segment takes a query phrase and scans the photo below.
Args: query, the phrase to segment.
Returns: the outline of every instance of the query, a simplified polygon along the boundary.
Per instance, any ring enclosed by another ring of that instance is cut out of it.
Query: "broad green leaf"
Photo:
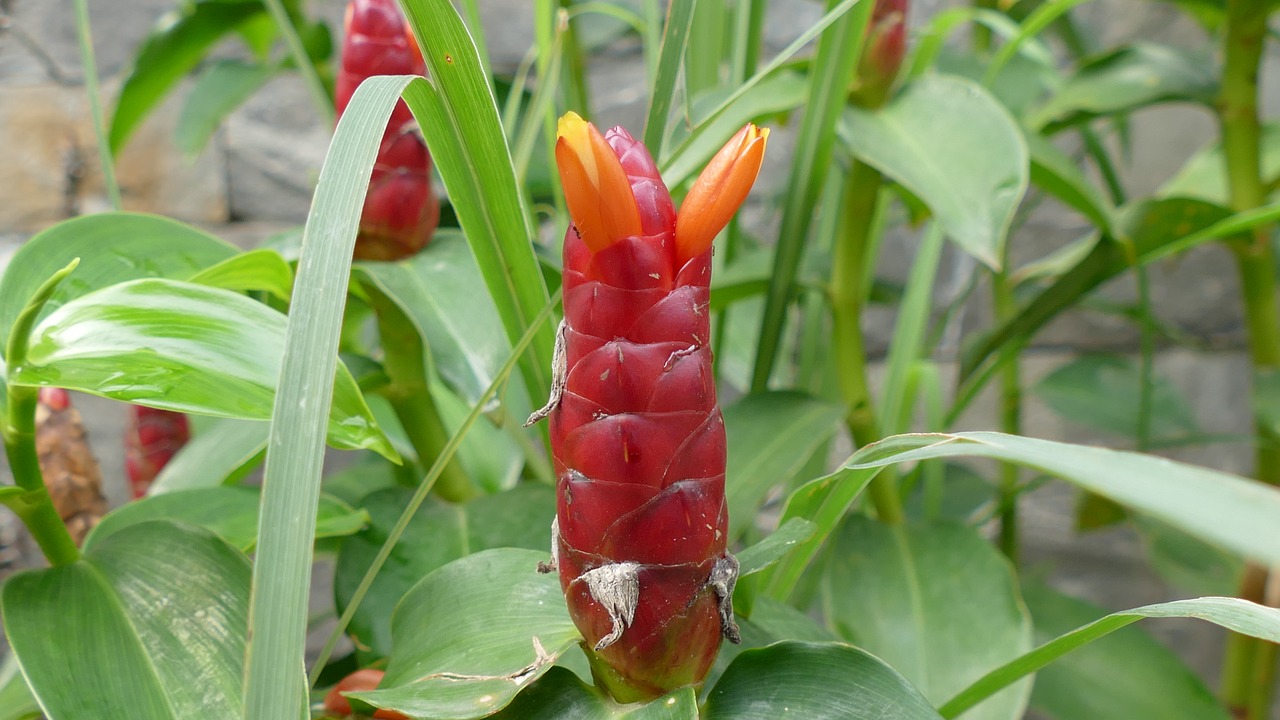
[[[461,234],[443,230],[437,233],[428,247],[413,257],[398,263],[361,262],[355,265],[356,278],[363,284],[371,284],[397,304],[415,325],[429,350],[437,373],[470,404],[481,395],[510,353],[510,346],[497,312],[489,296],[484,290],[484,282],[472,253]],[[518,415],[522,410],[518,407],[512,410]],[[521,395],[509,393],[515,399]]]
[[[730,523],[730,539],[736,539],[750,526],[759,507],[771,488],[790,482],[818,447],[838,431],[844,410],[837,405],[820,401],[804,394],[791,392],[770,392],[748,396],[723,409],[728,445],[726,493]]]
[[[177,147],[189,158],[197,156],[204,149],[222,121],[273,78],[279,70],[274,64],[252,63],[231,59],[224,59],[213,63],[202,72],[188,96],[179,116],[176,137]]]
[[[1205,685],[1175,654],[1137,627],[1130,627],[1098,640],[1038,671],[1031,700],[1031,707],[1056,720],[1132,720],[1138,718],[1159,718],[1163,720],[1226,720],[1228,715]],[[1105,610],[1038,584],[1023,584],[1023,596],[1034,620],[1036,641],[1044,643],[1106,614]]]
[[[113,535],[129,527],[154,520],[172,520],[208,529],[230,544],[247,553],[256,546],[260,495],[258,488],[242,487],[210,487],[171,492],[143,499],[123,506],[105,516],[85,540],[85,549],[92,549]],[[351,507],[332,497],[322,496],[317,517],[316,538],[348,536],[359,531],[368,523],[368,515]]]
[[[267,422],[217,418],[198,429],[191,439],[173,456],[161,471],[149,489],[149,495],[154,496],[180,490],[220,486],[237,481],[260,462],[265,452],[269,430]]]
[[[159,103],[180,79],[193,70],[216,43],[228,34],[264,15],[262,3],[227,0],[200,0],[194,3],[184,4],[162,16],[156,27],[140,48],[122,88],[111,122],[109,142],[113,154],[119,153],[134,130]]]
[[[908,85],[892,101],[876,111],[849,108],[840,135],[853,154],[911,191],[927,204],[949,237],[964,250],[992,268],[998,268],[1013,215],[1026,190],[1029,177],[1028,151],[1017,123],[991,94],[973,81],[951,76],[927,76]]]
[[[849,516],[834,536],[825,569],[822,596],[825,616],[844,639],[875,655],[903,674],[935,705],[948,699],[991,670],[1023,654],[1032,648],[1031,620],[1021,602],[1013,570],[998,550],[967,526],[946,524],[889,526],[856,514]],[[988,700],[964,716],[968,720],[996,720],[1022,717],[1031,688],[1026,682]]]
[[[479,497],[461,506],[430,499],[419,508],[353,617],[348,632],[376,656],[386,657],[392,653],[390,614],[407,591],[422,578],[445,564],[475,552],[500,547],[516,547],[542,551],[549,558],[551,522],[556,512],[554,492],[544,485],[523,484],[508,492]],[[368,528],[345,541],[340,551],[335,570],[334,589],[339,611],[345,610],[371,562],[394,527],[412,492],[403,488],[392,488],[371,494],[359,503],[371,516]]]
[[[289,263],[276,251],[264,249],[257,249],[244,252],[203,270],[187,279],[191,283],[237,291],[260,291],[268,293],[286,302],[289,300],[292,291],[293,273]]]
[[[553,667],[540,679],[521,692],[509,706],[491,717],[495,720],[698,720],[697,698],[692,688],[687,687],[650,702],[619,705],[595,688],[584,683],[572,671],[562,667]]]
[[[493,93],[469,33],[449,0],[416,0],[403,6],[428,66],[431,81],[415,81],[406,88],[403,96],[423,129],[430,150],[510,342],[514,346],[550,298],[533,249],[534,234],[516,177]],[[548,326],[538,329],[532,352],[521,358],[521,373],[531,397],[542,399],[549,393],[554,329]]]
[[[1046,104],[1033,114],[1028,123],[1034,128],[1049,127],[1050,131],[1102,115],[1123,114],[1154,103],[1174,101],[1212,105],[1219,93],[1214,65],[1204,54],[1194,54],[1170,46],[1140,43],[1117,49],[1086,61]]]
[[[115,283],[150,277],[183,279],[236,255],[239,251],[235,246],[194,227],[159,216],[122,212],[83,216],[59,223],[36,235],[22,245],[9,262],[0,285],[0,347],[6,348],[13,323],[35,291],[51,276],[75,258],[80,258],[80,264],[57,289],[41,313],[44,317],[69,300]]]
[[[280,371],[286,316],[242,295],[218,289],[161,279],[146,279],[113,285],[66,303],[33,329],[26,364],[9,369],[11,382],[26,385],[55,386],[176,411],[249,419],[268,419]],[[328,436],[335,447],[372,449],[394,458],[394,452],[375,423],[349,371],[339,366]]]
[[[703,720],[771,720],[791,716],[808,720],[938,720],[938,714],[909,682],[886,664],[869,654],[851,646],[835,643],[823,644],[790,641],[744,652],[736,658],[710,692],[703,709]]]
[[[1156,193],[1158,197],[1182,197],[1195,198],[1219,205],[1226,206],[1230,204],[1226,170],[1220,143],[1214,142],[1198,150],[1182,167],[1175,176],[1162,186]],[[1264,123],[1261,129],[1260,146],[1261,178],[1269,190],[1274,191],[1280,176],[1280,123]]]
[[[1103,355],[1086,355],[1075,359],[1051,373],[1032,387],[1032,392],[1065,419],[1082,425],[1131,438],[1137,437],[1139,426],[1140,371],[1136,363],[1122,357]],[[1152,439],[1171,440],[1186,437],[1200,432],[1188,402],[1176,386],[1163,377],[1157,376],[1153,383],[1150,412],[1150,431]]]
[[[6,651],[4,659],[0,666],[0,720],[38,720],[41,716],[40,709],[19,667],[16,655],[11,651]]]
[[[381,689],[352,695],[376,707],[394,709],[411,716],[442,720],[483,717],[508,705],[518,692],[544,674],[560,655],[581,639],[568,615],[557,576],[537,572],[537,564],[546,559],[546,552],[507,548],[485,551],[457,560],[431,573],[406,594],[391,620],[395,647]]]
[[[1106,635],[1141,619],[1187,617],[1205,620],[1242,634],[1280,643],[1280,609],[1270,608],[1235,598],[1207,597],[1146,606],[1111,614],[1060,636],[1012,662],[993,671],[947,702],[938,710],[946,718],[959,717],[964,711],[1020,678],[1037,671],[1065,655]]]
[[[51,720],[148,718],[158,720],[240,716],[247,620],[250,565],[244,555],[206,531],[165,522],[151,522],[130,527],[101,542],[76,563],[25,572],[8,579],[1,594],[6,634],[42,707]],[[74,652],[66,644],[74,638]]]
[[[742,652],[756,648],[761,648],[783,640],[793,641],[822,642],[839,641],[838,637],[807,614],[790,605],[765,597],[753,598],[749,617],[739,613],[736,619],[738,623],[742,644],[723,643],[715,662],[704,683],[704,694],[714,687],[719,678]]]

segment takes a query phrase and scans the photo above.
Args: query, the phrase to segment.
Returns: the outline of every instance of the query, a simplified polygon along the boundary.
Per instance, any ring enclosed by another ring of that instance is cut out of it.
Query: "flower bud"
[[[884,104],[889,97],[906,52],[906,17],[908,9],[908,0],[876,0],[850,96],[854,104],[867,108],[874,108]]]
[[[737,132],[710,162],[695,182],[679,210],[676,227],[677,266],[706,251],[718,233],[724,228],[746,198],[757,176],[761,166],[769,132],[749,123]]]

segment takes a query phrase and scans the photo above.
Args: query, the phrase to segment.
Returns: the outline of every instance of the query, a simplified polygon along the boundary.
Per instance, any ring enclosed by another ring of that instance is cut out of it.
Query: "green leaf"
[[[26,364],[9,369],[11,383],[63,387],[111,398],[177,411],[249,419],[268,419],[280,367],[287,318],[271,308],[236,293],[169,280],[147,279],[113,285],[68,302],[33,329]],[[394,458],[394,452],[374,421],[346,367],[339,367],[329,428],[330,441],[338,448],[368,448]]]
[[[993,671],[947,702],[939,711],[945,718],[954,718],[1000,689],[1048,665],[1066,654],[1143,618],[1191,617],[1205,620],[1242,634],[1280,643],[1280,609],[1270,608],[1235,598],[1208,597],[1146,606],[1111,614],[1064,634],[1010,663]]]
[[[653,157],[661,157],[668,115],[677,90],[677,82],[685,54],[697,4],[696,0],[677,0],[668,5],[667,17],[663,29],[659,60],[650,90],[642,140]],[[689,71],[686,67],[686,77]]]
[[[478,498],[462,505],[446,503],[430,498],[418,509],[352,618],[348,633],[378,658],[392,654],[391,615],[396,606],[415,583],[444,564],[478,551],[501,547],[518,547],[541,551],[549,557],[551,522],[556,513],[554,492],[546,486],[525,483],[508,492]],[[343,542],[335,568],[334,591],[339,611],[344,612],[371,562],[391,532],[412,492],[401,487],[373,493],[359,503],[370,515],[368,528]]]
[[[234,0],[205,0],[180,6],[163,17],[140,48],[122,88],[111,122],[109,142],[112,153],[118,154],[132,133],[181,78],[193,70],[219,40],[265,14],[263,5],[256,2],[238,2]]]
[[[815,529],[812,523],[802,518],[792,518],[761,541],[746,548],[736,555],[740,565],[740,578],[762,571],[782,558],[794,545],[811,537]]]
[[[432,82],[415,82],[406,88],[404,97],[424,131],[428,145],[511,344],[516,344],[550,298],[533,249],[534,230],[518,184],[494,96],[469,33],[449,0],[420,0],[406,3],[404,9],[427,64]],[[549,326],[538,329],[532,352],[521,358],[520,371],[531,397],[542,398],[549,394],[554,330]]]
[[[81,263],[58,288],[41,313],[47,315],[69,300],[116,283],[150,277],[183,279],[236,255],[239,251],[235,246],[194,227],[162,217],[132,213],[106,213],[75,218],[55,225],[36,235],[22,245],[9,262],[0,286],[0,348],[5,348],[14,322],[33,294],[48,278],[78,257]]]
[[[21,671],[15,653],[8,651],[0,665],[0,720],[39,720],[41,716],[40,709]]]
[[[545,673],[559,656],[581,639],[568,615],[557,576],[537,572],[537,564],[546,559],[546,552],[506,548],[481,552],[450,563],[427,576],[404,597],[391,620],[395,646],[381,689],[351,695],[376,707],[393,709],[412,716],[443,719],[482,717],[507,706],[519,691]]]
[[[277,74],[278,68],[272,64],[252,63],[231,59],[224,59],[213,63],[201,74],[187,98],[178,119],[176,142],[178,148],[187,158],[193,158],[203,151],[222,121],[260,89]]]
[[[1085,355],[1063,365],[1034,385],[1031,391],[1064,419],[1131,439],[1137,437],[1139,426],[1140,371],[1136,363],[1126,358],[1104,355]],[[1188,402],[1176,386],[1163,377],[1157,376],[1153,383],[1150,412],[1152,439],[1169,440],[1186,437],[1200,432]]]
[[[361,262],[355,265],[356,279],[363,284],[372,285],[398,305],[420,333],[440,376],[468,402],[473,403],[484,391],[509,355],[511,347],[492,301],[483,290],[483,280],[473,255],[464,238],[458,233],[443,230],[437,233],[428,247],[413,257],[398,263]],[[518,416],[523,411],[517,406],[511,411]],[[521,394],[510,394],[513,399],[521,398]]]
[[[1038,711],[1057,720],[1131,720],[1137,718],[1160,718],[1164,720],[1227,720],[1227,714],[1204,684],[1175,654],[1137,627],[1129,627],[1088,645],[1037,672],[1031,704]],[[1024,584],[1022,593],[1034,619],[1037,642],[1047,642],[1105,614],[1105,610],[1038,584]]]
[[[185,445],[173,456],[161,471],[147,492],[152,496],[187,489],[214,487],[235,482],[241,478],[260,462],[265,452],[270,425],[264,422],[217,418],[201,427]]]
[[[828,177],[828,171],[834,154],[837,126],[846,98],[849,80],[860,56],[872,10],[871,4],[863,2],[853,6],[847,15],[823,32],[808,76],[806,109],[798,130],[785,196],[774,264],[766,299],[751,381],[751,391],[766,391],[779,353],[788,307],[792,300],[795,282],[810,226]],[[838,3],[828,0],[827,9],[834,12]]]
[[[770,490],[793,479],[817,448],[836,433],[844,416],[843,407],[794,392],[771,392],[746,396],[723,410],[728,444],[726,497],[730,521],[730,540],[738,538],[753,523],[756,512]]]
[[[266,249],[256,249],[235,255],[188,278],[188,282],[240,292],[259,291],[268,293],[288,303],[292,291],[293,273],[291,266],[278,252]]]
[[[890,667],[868,653],[847,645],[797,642],[782,642],[765,648],[745,651],[736,658],[709,694],[702,716],[704,720],[774,720],[789,716],[814,720],[937,720],[938,714],[910,683]]]
[[[839,641],[838,637],[807,614],[787,604],[765,597],[753,599],[749,617],[742,614],[737,616],[742,643],[737,645],[729,643],[723,643],[714,665],[705,681],[705,690],[709,692],[732,663],[739,655],[748,650],[765,647],[784,640],[791,641],[826,642]]]
[[[1015,576],[1007,560],[972,528],[960,525],[889,526],[858,515],[848,517],[833,537],[822,589],[824,614],[844,639],[875,655],[902,673],[936,706],[991,670],[1027,652],[1032,646],[1031,622],[1021,602]],[[965,716],[970,720],[996,720],[1022,717],[1031,689],[1027,682],[988,700]]]
[[[333,401],[337,355],[359,218],[380,140],[402,89],[410,82],[427,83],[422,79],[375,76],[360,85],[339,122],[317,186],[304,231],[290,317],[283,331],[283,358],[277,366],[280,383],[272,411],[258,535],[259,543],[251,597],[251,643],[246,657],[244,717],[293,719],[303,714],[307,680],[303,671],[308,597],[311,577],[316,510],[319,504],[327,421]]]
[[[159,521],[130,527],[101,542],[75,564],[24,572],[7,580],[1,596],[6,634],[38,699],[51,720],[72,720],[77,718],[182,720],[205,717],[239,717],[248,613],[249,563],[243,555],[206,531]],[[65,640],[74,638],[75,649],[69,653]]]
[[[1215,65],[1201,54],[1195,54],[1165,45],[1139,43],[1111,51],[1086,61],[1046,104],[1033,114],[1028,123],[1035,128],[1048,128],[1051,133],[1062,127],[1104,115],[1123,114],[1154,103],[1177,101],[1212,105],[1218,94]]]
[[[493,720],[623,720],[698,720],[697,697],[692,688],[687,687],[650,702],[620,705],[602,694],[595,688],[584,683],[570,670],[562,667],[553,667],[540,679],[521,692],[507,708],[492,716]]]
[[[988,432],[902,435],[862,448],[845,466],[845,470],[872,469],[895,463],[946,457],[983,457],[1012,462],[1061,478],[1138,511],[1143,512],[1202,539],[1270,566],[1280,562],[1280,505],[1280,494],[1258,483],[1232,475],[1147,455]]]
[[[252,551],[256,544],[260,494],[257,488],[227,486],[182,490],[146,498],[123,506],[105,516],[85,540],[85,549],[91,549],[122,530],[152,520],[172,520],[208,529],[230,544],[247,553]],[[367,524],[369,517],[364,511],[359,511],[332,497],[322,496],[317,516],[316,539],[351,535],[359,531]]]
[[[927,204],[949,237],[968,253],[992,268],[998,268],[1013,215],[1025,192],[1029,177],[1028,150],[1018,125],[998,101],[976,83],[959,77],[930,75],[911,83],[894,99],[878,110],[848,109],[840,136],[853,154],[911,191]]]

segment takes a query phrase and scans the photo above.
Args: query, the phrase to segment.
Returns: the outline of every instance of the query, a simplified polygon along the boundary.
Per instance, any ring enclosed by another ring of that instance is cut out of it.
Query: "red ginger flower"
[[[129,408],[129,425],[125,434],[126,462],[126,472],[134,499],[143,498],[158,475],[177,452],[188,442],[190,434],[188,418],[182,413],[131,404]]]
[[[439,203],[431,188],[431,158],[412,114],[404,102],[400,100],[393,112],[380,145],[364,206],[354,255],[355,259],[398,260],[415,254],[428,244],[439,219]],[[377,75],[426,75],[425,63],[405,20],[394,0],[352,0],[347,8],[341,67],[336,80],[336,109],[340,117],[359,84],[369,77]]]
[[[344,693],[371,690],[376,689],[385,675],[385,671],[365,668],[354,672],[344,678],[327,693],[324,702],[324,708],[327,713],[340,718],[352,716],[353,710]],[[372,716],[377,720],[408,720],[407,716],[395,711],[380,709]]]
[[[738,563],[726,550],[725,433],[714,386],[708,307],[712,241],[744,200],[758,172],[768,133],[749,124],[728,143],[693,186],[678,217],[670,196],[647,149],[619,127],[603,135],[572,112],[561,119],[556,154],[573,222],[564,239],[564,321],[559,328],[552,398],[530,421],[550,416],[552,449],[558,481],[558,507],[552,549],[572,618],[583,635],[595,677],[621,702],[650,698],[702,680],[715,660],[722,634],[737,642],[731,599]]]

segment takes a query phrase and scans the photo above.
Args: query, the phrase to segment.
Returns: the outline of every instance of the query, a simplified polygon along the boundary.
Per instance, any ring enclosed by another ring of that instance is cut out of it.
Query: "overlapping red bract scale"
[[[427,245],[439,220],[439,202],[431,188],[431,159],[411,112],[401,100],[393,111],[379,148],[362,212],[360,228],[354,255],[357,259],[398,260],[412,255]],[[426,75],[426,67],[395,0],[354,0],[349,4],[341,64],[335,84],[335,105],[340,118],[360,82],[375,75]]]
[[[586,571],[611,563],[638,562],[641,598],[634,620],[617,642],[597,652],[605,664],[595,663],[597,673],[613,673],[634,691],[656,695],[701,680],[714,660],[722,635],[716,596],[706,585],[712,569],[725,550],[727,518],[724,496],[725,438],[723,422],[715,401],[709,319],[710,250],[676,268],[674,234],[676,214],[668,192],[647,149],[620,128],[605,135],[627,173],[646,235],[623,238],[594,254],[570,227],[564,242],[564,294],[567,373],[565,391],[551,417],[551,438],[558,477],[559,569],[571,614],[590,648],[613,630],[610,616],[578,579]]]

